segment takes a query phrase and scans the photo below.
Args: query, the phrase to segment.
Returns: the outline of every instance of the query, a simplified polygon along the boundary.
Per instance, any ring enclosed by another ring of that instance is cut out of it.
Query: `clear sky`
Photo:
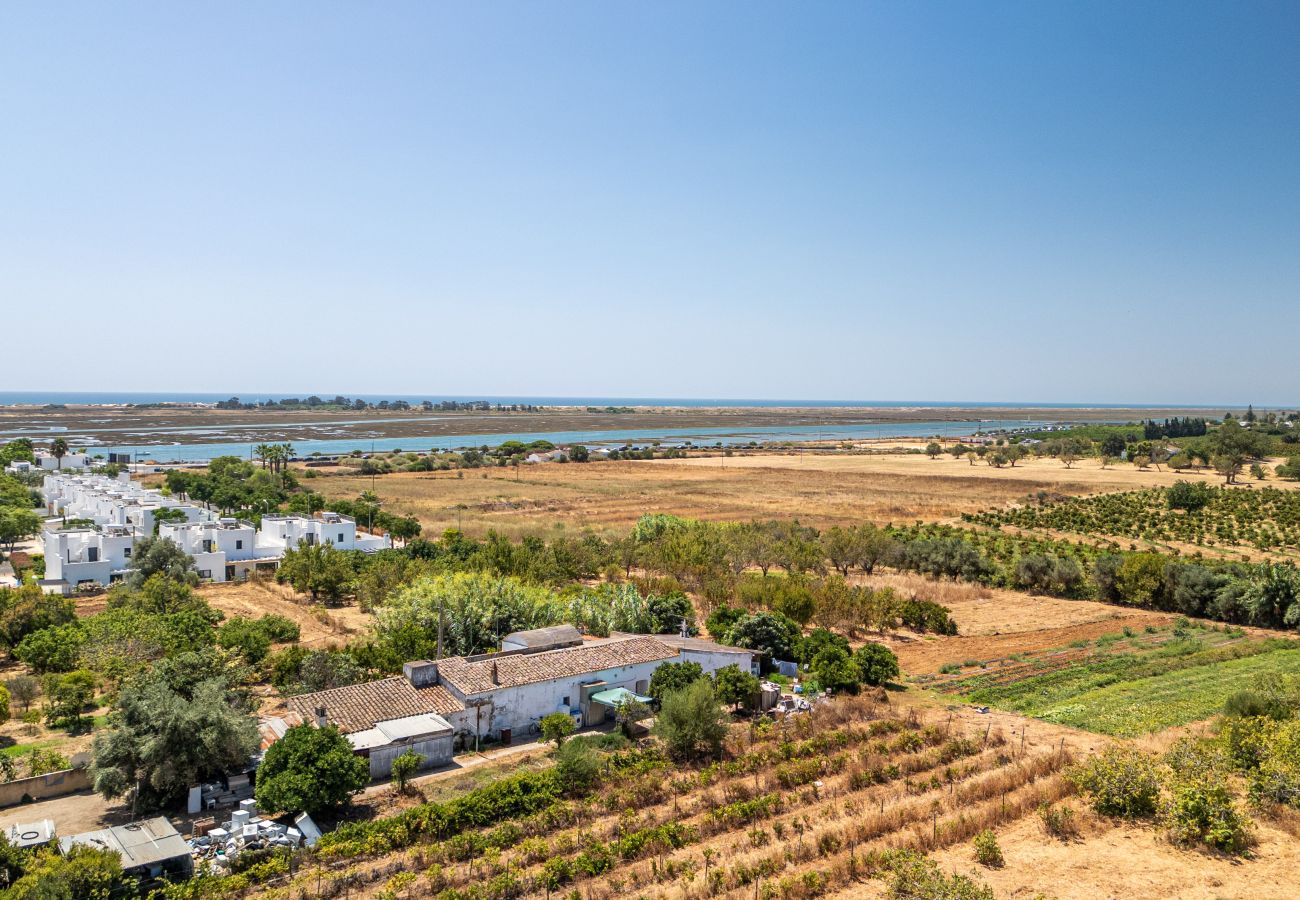
[[[0,389],[274,391],[933,400],[1300,403],[1300,2],[1154,2],[482,3],[41,3],[0,5]]]

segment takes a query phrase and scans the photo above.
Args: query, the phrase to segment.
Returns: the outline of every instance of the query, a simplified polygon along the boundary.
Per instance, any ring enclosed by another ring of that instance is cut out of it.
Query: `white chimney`
[[[319,728],[324,728],[328,723],[325,705],[321,705],[316,708],[316,726]]]

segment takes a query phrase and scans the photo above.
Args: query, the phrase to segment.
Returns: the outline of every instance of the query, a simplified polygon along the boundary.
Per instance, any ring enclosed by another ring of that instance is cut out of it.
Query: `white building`
[[[53,586],[66,594],[68,588],[87,583],[107,585],[123,577],[129,564],[134,540],[133,532],[125,526],[83,526],[68,528],[51,528],[44,531],[45,578],[41,583],[48,591]]]
[[[82,469],[90,467],[94,464],[88,454],[82,453],[67,453],[61,459],[41,451],[36,451],[34,455],[38,466],[44,469],[51,470]]]
[[[358,533],[356,522],[350,517],[334,512],[323,512],[315,517],[296,515],[275,515],[263,516],[258,538],[259,544],[269,550],[278,549],[281,556],[285,549],[295,548],[301,543],[311,546],[316,545],[331,545],[337,549],[370,552],[391,547],[390,537]]]
[[[157,511],[167,509],[171,515],[183,514],[186,521],[213,520],[215,515],[202,507],[176,500],[132,481],[126,472],[115,478],[101,475],[63,474],[54,473],[43,477],[42,489],[47,515],[73,519],[86,519],[98,525],[122,525],[130,527],[137,536],[153,535]]]
[[[464,745],[472,745],[476,735],[509,741],[516,737],[534,739],[540,718],[556,712],[567,713],[581,726],[601,725],[611,717],[619,697],[646,695],[654,670],[666,662],[696,661],[709,674],[730,664],[752,672],[756,661],[752,651],[692,638],[620,634],[607,639],[588,640],[579,646],[510,650],[476,656],[407,662],[402,676],[289,698],[290,717],[300,722],[333,723],[347,736],[358,753],[372,759],[372,776],[382,777],[393,756],[410,746],[386,737],[394,721],[429,716],[446,723]],[[432,755],[425,764],[438,764]]]
[[[275,552],[258,548],[258,531],[251,523],[233,518],[222,518],[215,521],[175,522],[161,522],[158,531],[159,537],[171,540],[194,559],[200,579],[221,582],[243,580],[255,571],[274,571],[283,553],[282,547]]]
[[[286,551],[300,545],[330,545],[339,549],[372,552],[391,547],[391,538],[358,532],[354,519],[329,511],[316,516],[284,515],[264,516],[260,531],[247,521],[219,517],[209,509],[176,500],[132,481],[126,472],[115,478],[99,475],[54,473],[44,476],[42,489],[48,520],[44,533],[47,578],[42,583],[46,591],[67,593],[81,585],[108,585],[124,576],[134,541],[155,535],[172,540],[194,558],[200,578],[217,582],[243,580],[256,571],[274,571]],[[74,527],[63,527],[70,520],[76,520]]]

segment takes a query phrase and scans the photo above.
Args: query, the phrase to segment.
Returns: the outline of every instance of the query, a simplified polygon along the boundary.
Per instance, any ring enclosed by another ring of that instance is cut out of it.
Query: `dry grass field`
[[[418,517],[428,534],[458,526],[476,536],[492,529],[513,537],[525,533],[625,529],[645,512],[664,512],[710,520],[743,520],[790,517],[821,527],[869,520],[879,523],[945,520],[965,513],[1018,502],[1038,491],[1080,495],[1174,483],[1181,476],[1126,466],[1102,469],[1094,462],[1082,462],[1067,470],[1055,460],[1034,460],[999,469],[944,457],[934,460],[915,454],[763,454],[648,461],[614,461],[577,465],[550,464],[504,469],[433,473],[399,473],[374,478],[373,488],[389,511]],[[354,497],[373,486],[369,476],[328,475],[305,483],[328,497]]]

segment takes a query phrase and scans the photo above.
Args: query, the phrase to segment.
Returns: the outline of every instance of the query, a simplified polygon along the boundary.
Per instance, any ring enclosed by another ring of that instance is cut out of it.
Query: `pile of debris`
[[[219,870],[226,868],[240,853],[279,848],[295,849],[304,843],[309,847],[313,847],[322,834],[306,813],[297,816],[292,827],[273,820],[258,817],[255,800],[241,800],[238,809],[231,813],[231,818],[218,826],[213,818],[195,822],[193,837],[188,841],[195,860],[207,860]]]

